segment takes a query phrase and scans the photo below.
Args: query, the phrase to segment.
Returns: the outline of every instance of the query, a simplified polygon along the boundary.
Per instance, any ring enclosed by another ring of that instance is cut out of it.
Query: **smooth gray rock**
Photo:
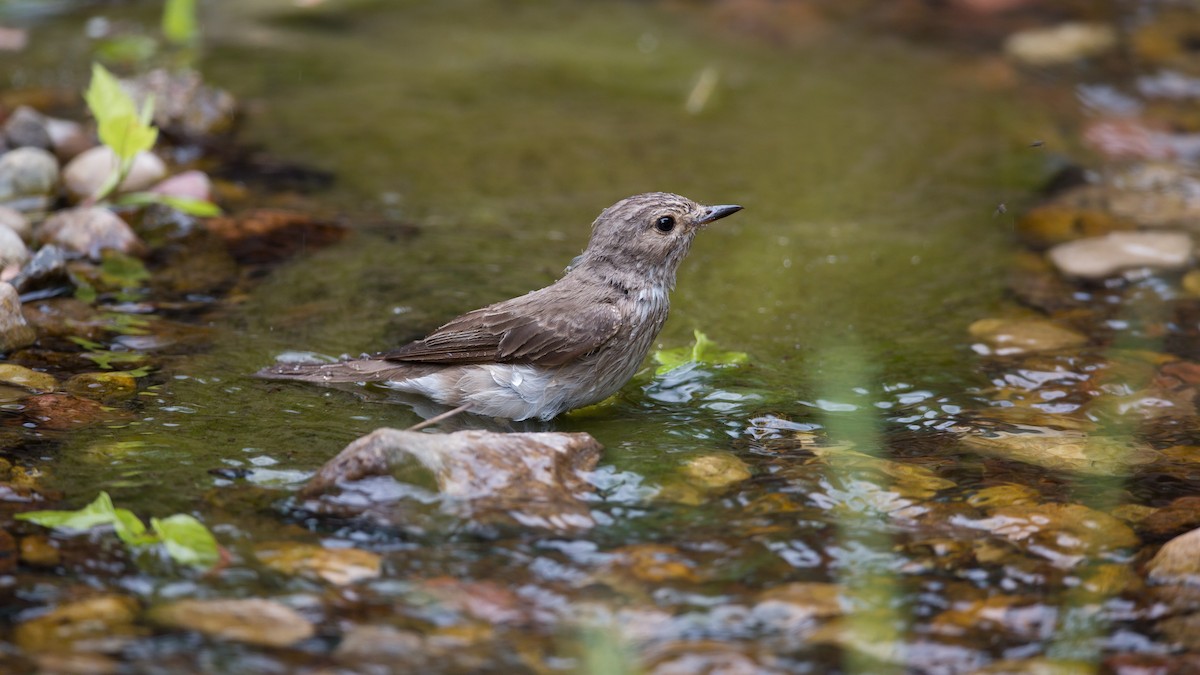
[[[0,204],[22,211],[42,210],[48,207],[57,186],[59,175],[58,160],[49,152],[41,148],[26,147],[9,151],[0,157]]]

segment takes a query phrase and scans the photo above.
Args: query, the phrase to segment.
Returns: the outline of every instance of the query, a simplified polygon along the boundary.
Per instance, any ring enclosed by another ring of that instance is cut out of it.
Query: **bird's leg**
[[[416,431],[436,424],[452,417],[467,410],[469,405],[463,405],[453,409],[442,413],[407,428],[405,431]]]

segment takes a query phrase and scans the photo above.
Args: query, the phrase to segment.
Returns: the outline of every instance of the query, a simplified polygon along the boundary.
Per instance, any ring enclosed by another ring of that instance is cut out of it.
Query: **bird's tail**
[[[359,359],[334,363],[316,363],[280,364],[262,369],[256,373],[256,377],[267,379],[304,381],[318,383],[345,383],[405,379],[411,375],[411,366],[380,359]]]

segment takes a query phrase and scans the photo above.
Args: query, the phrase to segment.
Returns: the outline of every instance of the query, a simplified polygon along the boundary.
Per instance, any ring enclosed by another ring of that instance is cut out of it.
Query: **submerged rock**
[[[155,623],[173,628],[196,631],[210,637],[271,647],[285,647],[313,636],[315,632],[314,625],[295,610],[277,601],[253,598],[248,599],[184,600],[152,608],[147,615]]]
[[[80,207],[57,211],[36,229],[36,237],[42,244],[59,246],[68,251],[84,255],[96,260],[100,259],[102,251],[112,249],[126,254],[137,255],[144,251],[144,245],[127,223],[110,210],[100,207]]]
[[[70,378],[65,384],[66,391],[76,396],[104,402],[109,402],[129,399],[137,393],[137,380],[127,373],[109,371],[105,372],[80,373]]]
[[[1086,336],[1048,320],[1042,319],[1014,319],[988,318],[975,321],[968,329],[971,336],[983,342],[973,346],[976,352],[986,355],[1007,356],[1032,352],[1047,351],[1080,347],[1088,343]]]
[[[276,262],[292,257],[303,250],[326,246],[341,240],[347,234],[347,229],[339,223],[320,219],[304,213],[275,209],[258,209],[232,217],[219,217],[206,220],[205,225],[209,230],[224,240],[237,261],[244,264],[259,264]]]
[[[1011,35],[1005,43],[1004,50],[1009,57],[1021,63],[1032,66],[1051,66],[1067,64],[1080,59],[1101,55],[1113,49],[1117,43],[1116,29],[1111,25],[1098,23],[1068,22],[1053,27],[1029,29]]]
[[[1184,268],[1191,263],[1193,243],[1189,234],[1178,232],[1147,232],[1114,232],[1102,237],[1089,238],[1061,244],[1050,250],[1048,255],[1060,272],[1067,276],[1089,279],[1102,279],[1132,268],[1149,268],[1155,270],[1172,270]]]
[[[466,516],[479,519],[501,514],[523,525],[560,530],[587,529],[595,523],[582,496],[592,488],[578,473],[595,468],[602,447],[587,433],[497,433],[481,431],[462,431],[449,434],[434,434],[380,428],[352,443],[316,473],[300,494],[312,498],[341,482],[389,473],[391,469],[412,459],[433,473],[440,492],[458,502]]]
[[[1169,540],[1147,564],[1147,573],[1152,582],[1164,584],[1177,584],[1200,585],[1200,529],[1196,529]]]
[[[1114,217],[1104,210],[1072,207],[1058,204],[1051,204],[1032,209],[1016,221],[1018,235],[1028,244],[1039,249],[1078,239],[1106,234],[1110,232],[1134,229],[1134,224]]]
[[[345,585],[377,577],[381,574],[381,556],[365,550],[350,548],[327,548],[317,545],[292,542],[275,542],[256,546],[255,556],[269,567],[285,574],[316,577],[335,585]]]
[[[77,199],[83,199],[94,196],[113,174],[119,170],[120,161],[115,152],[106,146],[97,146],[80,153],[67,164],[63,171],[63,183],[68,192]],[[116,192],[127,192],[143,190],[153,185],[166,175],[166,166],[158,156],[147,151],[135,156],[129,172],[117,188]]]
[[[58,161],[52,154],[45,150],[37,148],[19,148],[0,156],[0,203],[21,211],[34,211],[43,210],[49,207],[59,179]]]
[[[994,430],[978,431],[964,435],[962,441],[965,447],[976,452],[1054,470],[1076,472],[1094,475],[1121,475],[1131,467],[1152,463],[1158,457],[1150,447],[1125,437],[1097,436],[1081,431],[1013,424],[1010,430]]]
[[[29,652],[96,651],[103,652],[117,652],[135,638],[147,634],[147,630],[135,625],[139,607],[135,598],[119,595],[101,595],[60,606],[45,614],[18,624],[13,632],[13,640],[22,649]]]
[[[35,331],[27,324],[22,312],[20,299],[17,290],[7,282],[0,282],[0,352],[8,352],[32,344],[37,338]]]
[[[39,372],[18,365],[6,363],[0,363],[0,383],[18,386],[39,393],[55,391],[58,384],[56,379],[47,373]]]
[[[691,458],[685,462],[682,468],[682,472],[688,482],[698,487],[706,489],[721,489],[751,478],[751,473],[747,464],[735,455],[725,453],[701,455]]]
[[[212,184],[207,174],[197,170],[190,170],[166,178],[149,188],[149,192],[175,197],[191,199],[201,201],[212,201]]]
[[[1071,568],[1101,552],[1137,546],[1141,541],[1129,526],[1112,516],[1079,504],[1043,504],[1004,506],[989,510],[987,518],[975,520],[959,517],[951,522],[987,531],[1022,547],[1029,553],[1042,557],[1061,568]]]

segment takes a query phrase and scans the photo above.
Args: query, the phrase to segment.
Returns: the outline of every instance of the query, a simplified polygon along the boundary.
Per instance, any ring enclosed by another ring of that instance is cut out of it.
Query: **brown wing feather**
[[[426,337],[378,357],[389,361],[453,364],[489,362],[524,363],[548,366],[558,366],[597,349],[616,334],[621,324],[621,312],[612,304],[604,302],[558,302],[548,294],[536,293],[461,315]],[[547,304],[558,309],[549,311]]]

